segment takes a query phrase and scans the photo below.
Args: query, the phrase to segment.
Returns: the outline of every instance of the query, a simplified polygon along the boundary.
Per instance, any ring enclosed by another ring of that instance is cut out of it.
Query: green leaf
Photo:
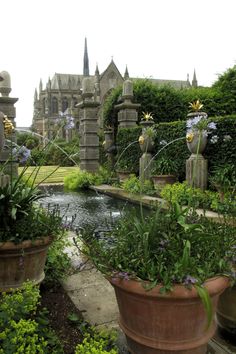
[[[200,285],[195,284],[194,286],[196,289],[200,298],[201,298],[203,304],[207,315],[207,329],[210,326],[213,318],[213,308],[211,299],[207,290],[207,289]]]

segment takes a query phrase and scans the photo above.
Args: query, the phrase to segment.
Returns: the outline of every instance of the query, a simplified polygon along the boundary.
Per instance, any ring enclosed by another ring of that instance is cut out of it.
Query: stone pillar
[[[193,187],[203,189],[201,190],[206,190],[207,188],[208,176],[208,161],[204,158],[202,154],[192,154],[188,160],[186,160],[186,179],[188,184]]]
[[[152,163],[151,165],[152,156],[152,152],[154,148],[154,143],[153,139],[154,135],[154,131],[152,127],[154,123],[153,121],[145,122],[145,121],[140,123],[142,127],[142,134],[139,138],[139,142],[140,148],[143,153],[139,161],[139,177],[142,182],[151,178],[151,171]]]
[[[0,75],[3,79],[0,83],[0,94],[3,96],[0,96],[0,111],[10,120],[14,127],[16,126],[15,122],[16,112],[14,105],[18,100],[18,98],[15,98],[9,97],[9,95],[11,91],[11,81],[9,73],[5,71],[1,71]],[[0,164],[5,164],[7,163],[5,162],[10,160],[11,147],[11,143],[10,142],[6,142],[4,147],[1,153],[0,154]],[[17,175],[18,165],[16,161],[12,161],[12,171],[14,175]],[[16,135],[15,131],[13,131],[10,136],[7,137],[7,139],[12,140],[13,143],[16,143]],[[9,170],[9,168],[5,168],[5,172],[7,173]]]
[[[138,119],[138,115],[137,110],[140,106],[140,104],[136,104],[132,103],[133,95],[133,84],[131,80],[126,80],[123,84],[123,89],[122,98],[124,102],[120,104],[115,106],[115,107],[118,111],[118,117],[119,127],[122,128],[126,128],[135,127]]]
[[[4,131],[4,127],[3,123],[4,115],[1,111],[0,114],[0,155],[2,151],[5,143]],[[4,187],[9,181],[9,176],[4,175],[0,168],[0,187]]]
[[[87,77],[83,79],[82,88],[82,102],[77,105],[79,108],[81,113],[80,132],[79,130],[80,140],[80,153],[79,151],[80,159],[80,168],[89,172],[97,172],[99,167],[99,154],[98,119],[98,111],[99,103],[94,100],[94,92],[92,83],[91,78]]]
[[[188,148],[191,153],[190,158],[186,160],[186,180],[189,185],[196,188],[200,188],[202,190],[206,190],[208,182],[208,161],[204,158],[202,154],[207,144],[207,132],[204,130],[200,131],[194,128],[188,132],[186,137],[187,143]],[[189,118],[193,118],[196,116],[204,116],[204,119],[207,119],[207,114],[204,112],[195,112],[193,113],[189,113],[187,117]]]

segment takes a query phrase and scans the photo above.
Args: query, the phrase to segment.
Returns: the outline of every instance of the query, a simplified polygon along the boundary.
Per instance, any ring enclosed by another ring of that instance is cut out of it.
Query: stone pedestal
[[[99,148],[98,125],[98,119],[97,115],[98,111],[99,103],[94,101],[93,98],[92,86],[89,78],[85,78],[83,82],[83,91],[82,96],[83,100],[78,106],[81,111],[81,118],[79,136],[80,134],[80,168],[89,172],[97,172],[99,167]]]
[[[188,184],[193,187],[203,189],[201,190],[206,190],[207,188],[208,172],[208,161],[200,154],[192,154],[188,160],[186,160],[186,179]]]
[[[138,117],[138,113],[137,111],[140,106],[140,104],[136,104],[132,103],[133,95],[133,84],[131,80],[126,80],[123,85],[123,89],[122,98],[124,102],[120,104],[115,106],[115,107],[118,111],[118,117],[119,127],[122,128],[128,128],[135,127],[137,123]]]
[[[148,180],[151,178],[151,164],[152,154],[150,153],[143,153],[139,161],[139,177],[141,182],[145,182],[143,181]]]
[[[18,100],[18,98],[9,97],[11,90],[11,79],[9,73],[3,70],[0,74],[1,79],[0,86],[0,94],[2,95],[0,98],[0,112],[7,116],[7,117],[12,123],[15,128],[15,119],[16,113],[14,105]],[[16,161],[11,161],[11,152],[12,146],[11,142],[6,141],[3,149],[0,153],[0,164],[3,165],[4,163],[4,173],[12,173],[13,175],[17,175],[18,165]],[[13,131],[12,134],[6,138],[10,140],[14,143],[16,143],[16,135]],[[10,164],[6,164],[6,161],[10,161]]]

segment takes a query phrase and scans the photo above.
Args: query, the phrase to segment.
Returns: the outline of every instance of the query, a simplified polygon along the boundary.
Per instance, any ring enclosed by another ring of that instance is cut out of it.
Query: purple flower
[[[164,250],[168,244],[170,242],[167,240],[161,240],[159,243],[159,248],[160,250]]]
[[[115,280],[119,278],[126,280],[129,280],[129,276],[127,272],[117,272],[119,273],[115,273],[112,277],[113,280]]]
[[[198,123],[205,117],[202,116],[198,116],[187,120],[186,127],[189,129],[195,129],[193,128],[197,127]]]
[[[210,122],[207,126],[209,129],[216,130],[217,128],[215,123],[214,122]]]
[[[197,283],[198,282],[197,279],[189,275],[187,275],[184,280],[183,283],[185,285],[192,285]]]
[[[74,128],[75,126],[74,119],[71,115],[67,115],[66,118],[66,123],[64,127],[68,130]]]
[[[17,159],[18,162],[22,164],[26,163],[27,161],[31,156],[31,151],[23,145],[21,147],[17,148],[15,148],[12,150],[14,158]]]

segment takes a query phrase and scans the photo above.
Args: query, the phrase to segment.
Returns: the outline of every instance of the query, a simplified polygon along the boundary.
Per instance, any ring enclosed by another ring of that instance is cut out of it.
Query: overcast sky
[[[15,104],[17,126],[30,126],[32,122],[34,89],[38,88],[41,77],[44,87],[48,79],[56,73],[83,74],[83,64],[84,38],[87,37],[90,70],[90,74],[94,74],[97,62],[101,74],[111,62],[111,56],[123,76],[127,64],[130,77],[150,77],[162,79],[174,79],[185,80],[189,72],[191,81],[195,67],[199,85],[209,86],[216,80],[218,75],[236,63],[236,23],[235,19],[236,7],[236,0],[98,0],[0,0],[0,71],[6,70],[11,74],[12,88],[11,97],[18,97],[19,101]]]

